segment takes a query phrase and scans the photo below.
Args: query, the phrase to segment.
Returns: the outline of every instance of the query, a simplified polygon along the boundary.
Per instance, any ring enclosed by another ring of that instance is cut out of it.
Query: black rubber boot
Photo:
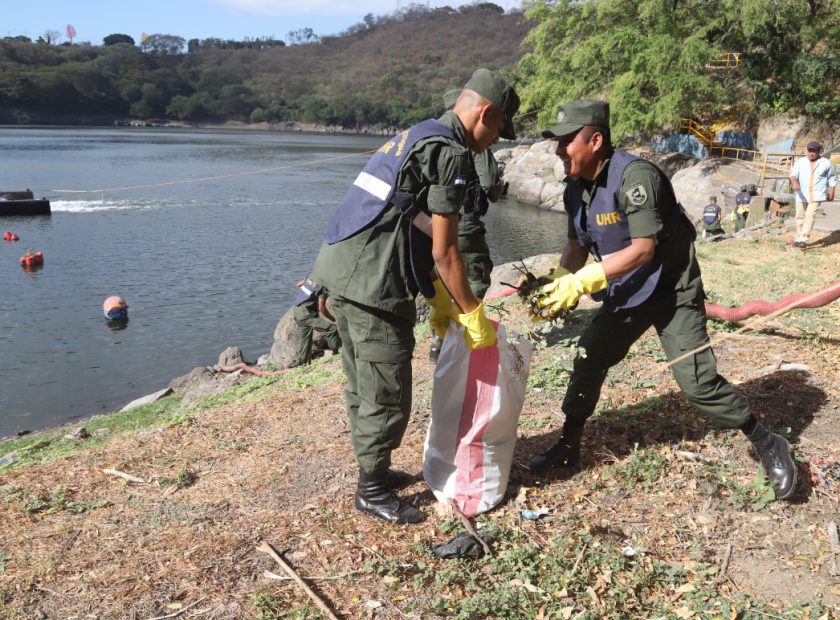
[[[425,519],[425,514],[413,506],[402,501],[387,484],[384,475],[380,476],[370,475],[360,470],[357,491],[355,497],[355,507],[361,511],[390,522],[399,524],[418,523]]]
[[[433,333],[429,351],[429,359],[433,361],[437,361],[439,357],[442,345],[442,339],[435,333]]]
[[[554,467],[570,467],[577,468],[580,464],[580,444],[584,426],[564,426],[563,435],[556,445],[546,452],[530,459],[528,463],[528,468],[536,473]]]
[[[760,423],[756,423],[754,428],[748,437],[752,444],[769,479],[775,486],[776,495],[777,499],[786,499],[793,493],[797,479],[797,469],[790,452],[790,447],[788,441],[782,437],[766,430]]]

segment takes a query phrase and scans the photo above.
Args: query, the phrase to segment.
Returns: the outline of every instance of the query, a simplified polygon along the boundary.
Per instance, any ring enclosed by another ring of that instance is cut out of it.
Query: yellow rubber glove
[[[575,273],[563,276],[538,289],[539,298],[536,305],[542,309],[546,309],[548,317],[552,318],[562,311],[573,309],[578,304],[580,297],[584,294],[590,294],[606,289],[607,281],[603,268],[599,262],[592,262]]]
[[[558,266],[554,268],[553,272],[542,277],[537,279],[543,280],[549,283],[553,282],[565,276],[570,274],[570,272],[561,266]]]
[[[430,317],[430,323],[433,331],[443,340],[453,315],[458,313],[453,303],[449,292],[445,287],[441,279],[439,278],[433,281],[435,292],[435,297],[425,299],[432,309]]]
[[[455,320],[466,328],[464,333],[467,346],[470,351],[487,347],[494,345],[496,341],[496,333],[495,328],[485,314],[483,303],[481,302],[472,312],[456,315]]]

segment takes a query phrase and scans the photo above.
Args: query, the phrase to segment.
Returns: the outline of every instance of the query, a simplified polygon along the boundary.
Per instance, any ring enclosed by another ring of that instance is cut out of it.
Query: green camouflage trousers
[[[672,360],[708,342],[705,313],[701,306],[693,305],[675,306],[672,300],[647,300],[637,308],[617,310],[606,304],[602,306],[579,340],[579,345],[583,351],[576,357],[570,382],[562,407],[568,421],[582,423],[593,413],[609,368],[623,360],[632,345],[651,326],[655,327],[667,359]],[[673,376],[688,400],[720,428],[736,428],[745,423],[751,415],[747,403],[717,371],[716,359],[710,347],[671,366]]]
[[[332,305],[342,343],[342,362],[347,381],[345,393],[347,412],[350,420],[352,445],[360,469],[371,475],[384,475],[391,463],[391,452],[399,446],[408,424],[411,407],[412,389],[412,370],[411,361],[415,343],[412,322],[372,307],[360,305],[334,296]]]
[[[293,317],[298,327],[300,334],[300,340],[296,357],[296,365],[308,364],[311,360],[312,340],[314,331],[323,332],[327,345],[331,350],[336,351],[340,348],[341,343],[336,326],[315,311],[314,313],[304,304],[293,308]]]

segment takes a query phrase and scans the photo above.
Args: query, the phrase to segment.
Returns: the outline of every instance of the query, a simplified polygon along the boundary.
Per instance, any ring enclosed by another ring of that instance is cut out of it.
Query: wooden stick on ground
[[[149,620],[163,620],[177,617],[207,598],[207,596],[204,596],[189,605],[178,610],[177,611],[167,615],[155,617]]]
[[[840,537],[838,537],[838,527],[835,521],[831,521],[828,527],[828,534],[832,549],[831,572],[832,575],[838,575],[837,562],[837,557],[840,552]]]
[[[305,592],[324,614],[331,620],[339,620],[324,602],[297,574],[294,570],[278,552],[268,543],[264,541],[257,547],[257,551],[270,555],[284,570]]]
[[[455,512],[459,517],[470,535],[472,535],[481,545],[485,553],[485,554],[493,556],[492,550],[489,546],[477,533],[469,519],[465,516],[457,505],[454,500],[450,499],[450,504]]]
[[[145,483],[144,479],[113,469],[104,469],[103,473],[110,475],[116,476],[124,479],[130,482],[141,484]]]
[[[729,565],[731,558],[733,550],[733,546],[730,542],[726,548],[722,562],[721,568],[720,572],[718,576],[718,581],[722,581],[726,579]]]

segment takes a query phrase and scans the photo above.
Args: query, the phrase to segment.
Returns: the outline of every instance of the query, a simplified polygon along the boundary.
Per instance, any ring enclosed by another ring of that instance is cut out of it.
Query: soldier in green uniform
[[[503,188],[497,163],[490,148],[478,154],[471,153],[477,177],[466,189],[463,207],[459,222],[458,237],[458,248],[464,261],[470,289],[478,299],[482,299],[490,285],[493,266],[486,238],[486,231],[482,218],[486,213],[490,202],[496,202],[501,196]],[[433,331],[429,352],[430,359],[438,360],[443,338]],[[444,99],[447,108],[451,108],[460,94],[461,89],[446,92]]]
[[[309,279],[299,281],[296,285],[300,294],[293,309],[293,318],[300,334],[300,338],[296,357],[289,367],[294,367],[309,364],[311,360],[313,337],[315,331],[322,333],[330,350],[337,354],[341,343],[337,328],[335,324],[320,314],[319,306],[324,303],[327,297],[327,290]]]
[[[633,343],[652,325],[656,329],[668,360],[673,360],[708,343],[703,285],[693,243],[697,234],[682,209],[666,176],[653,164],[611,146],[609,127],[609,107],[605,101],[577,100],[561,106],[556,124],[544,131],[542,137],[556,139],[556,154],[564,161],[567,180],[564,201],[569,218],[569,242],[561,254],[559,273],[539,291],[542,297],[538,304],[550,315],[574,308],[584,293],[604,303],[579,340],[582,353],[577,356],[562,407],[565,417],[562,438],[549,451],[532,459],[529,464],[534,471],[554,465],[578,465],[584,424],[595,408],[609,368],[622,360]],[[671,365],[673,375],[688,400],[720,428],[740,428],[750,439],[779,498],[789,497],[795,488],[796,470],[785,439],[766,430],[753,416],[744,400],[718,372],[712,350],[707,348]],[[590,252],[596,261],[586,264]]]
[[[415,296],[421,290],[432,306],[432,325],[437,332],[445,331],[452,317],[465,327],[465,337],[470,350],[495,344],[494,325],[484,315],[483,305],[471,292],[457,243],[458,219],[466,187],[475,174],[470,151],[481,154],[501,137],[515,138],[512,120],[520,101],[509,83],[490,70],[478,69],[468,81],[452,111],[447,112],[439,119],[420,122],[383,145],[356,179],[329,224],[312,276],[329,290],[342,344],[342,362],[347,379],[346,398],[353,448],[359,468],[359,478],[355,498],[356,509],[395,523],[419,523],[426,515],[397,496],[386,480],[393,450],[399,446],[407,426],[411,405],[413,330],[416,315]],[[434,268],[440,277],[432,282],[430,276]]]

